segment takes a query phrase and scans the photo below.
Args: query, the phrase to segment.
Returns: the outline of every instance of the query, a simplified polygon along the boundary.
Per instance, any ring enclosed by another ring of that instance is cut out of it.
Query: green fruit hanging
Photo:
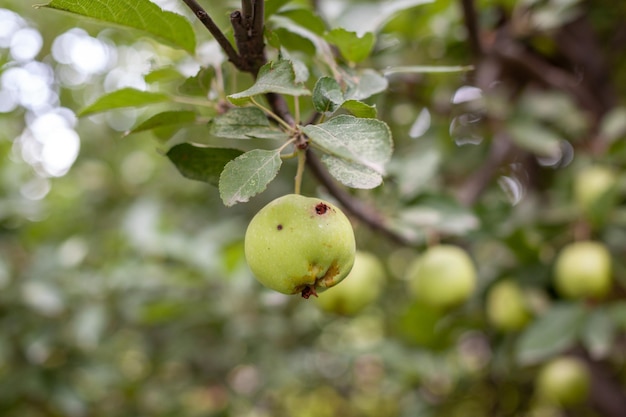
[[[351,223],[339,208],[328,202],[318,198],[310,198],[295,194],[289,194],[276,199],[264,207],[254,216],[247,229],[245,237],[245,254],[247,262],[254,276],[265,286],[285,294],[299,294],[307,298],[335,285],[345,278],[352,268],[355,257],[355,238]]]

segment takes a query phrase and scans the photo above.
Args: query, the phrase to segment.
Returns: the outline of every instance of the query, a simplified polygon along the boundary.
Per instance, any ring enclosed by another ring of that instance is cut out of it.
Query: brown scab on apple
[[[325,214],[326,213],[330,210],[330,207],[326,204],[322,202],[319,202],[315,207],[316,214],[321,215]]]

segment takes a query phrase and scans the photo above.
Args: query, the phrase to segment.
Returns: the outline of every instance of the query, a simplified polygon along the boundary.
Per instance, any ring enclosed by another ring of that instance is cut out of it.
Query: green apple
[[[591,165],[580,170],[576,175],[574,179],[573,191],[575,201],[584,211],[588,212],[592,211],[594,204],[615,187],[617,179],[615,172],[609,167],[598,165]]]
[[[611,255],[603,243],[592,241],[581,241],[569,244],[562,249],[557,258],[554,273],[554,280],[557,291],[563,296],[569,298],[600,298],[606,295],[611,288],[612,278]]]
[[[539,372],[536,382],[536,387],[539,398],[548,403],[565,407],[583,403],[588,397],[590,385],[590,377],[588,368],[582,360],[574,357],[561,357],[552,360],[543,365]]]
[[[385,271],[381,262],[376,255],[367,252],[357,251],[355,257],[354,265],[351,271],[345,279],[338,285],[329,290],[320,294],[317,303],[323,310],[344,315],[355,315],[378,298],[383,288],[386,278]]]
[[[505,332],[521,330],[531,319],[531,312],[524,295],[523,291],[517,283],[511,279],[505,279],[493,285],[487,294],[486,305],[486,312],[489,322],[497,329]]]
[[[467,300],[475,289],[477,278],[475,266],[467,253],[459,247],[451,245],[439,245],[429,248],[408,267],[407,274],[410,292],[420,301],[432,307],[445,309],[457,306]]]
[[[289,194],[276,199],[261,209],[250,222],[245,235],[244,248],[246,260],[254,276],[265,286],[285,294],[301,293],[305,299],[335,285],[345,278],[352,268],[355,256],[355,238],[351,223],[339,208],[324,200],[293,194]]]

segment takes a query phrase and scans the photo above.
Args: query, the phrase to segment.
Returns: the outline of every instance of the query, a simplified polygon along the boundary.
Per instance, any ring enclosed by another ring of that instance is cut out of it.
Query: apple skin
[[[381,293],[386,279],[386,274],[383,265],[376,255],[368,252],[357,251],[355,257],[354,265],[351,271],[346,278],[330,290],[320,294],[315,302],[325,311],[331,312],[342,315],[355,315],[377,299]]]
[[[536,382],[536,387],[539,398],[545,402],[551,404],[566,407],[576,405],[585,402],[588,396],[590,387],[590,376],[588,368],[582,360],[572,357],[565,356],[553,359],[542,366],[538,374]]]
[[[409,290],[417,299],[429,306],[440,309],[446,309],[458,306],[469,298],[476,286],[477,276],[475,266],[467,253],[459,247],[451,245],[438,245],[427,249],[422,255],[412,262],[407,271],[407,278],[409,282]]]
[[[486,310],[487,318],[494,328],[504,332],[511,332],[520,330],[525,327],[531,318],[531,312],[527,304],[522,290],[518,284],[511,279],[505,279],[493,285],[487,294],[486,305]]]
[[[578,172],[574,179],[573,192],[575,201],[584,211],[588,212],[592,210],[594,205],[604,194],[608,192],[616,185],[617,177],[614,171],[608,167],[600,165],[591,165]]]
[[[305,299],[335,285],[345,278],[352,268],[354,261],[356,249],[354,233],[350,222],[340,209],[328,202],[318,198],[312,198],[294,194],[288,194],[274,200],[261,209],[252,219],[245,234],[244,249],[246,260],[256,279],[265,286],[285,294],[301,293]]]
[[[611,290],[612,281],[611,254],[603,243],[592,241],[580,241],[571,243],[563,248],[557,258],[554,273],[554,280],[557,291],[564,297],[573,299],[588,298],[602,298]]]

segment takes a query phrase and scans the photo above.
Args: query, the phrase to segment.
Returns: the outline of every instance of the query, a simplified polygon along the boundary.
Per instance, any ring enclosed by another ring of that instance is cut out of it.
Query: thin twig
[[[227,55],[229,59],[238,69],[242,69],[242,59],[220,29],[211,18],[209,14],[198,4],[196,0],[182,0],[193,12],[209,31]]]
[[[290,125],[295,126],[295,120],[291,113],[287,103],[283,96],[275,93],[269,93],[265,95],[268,103],[275,113],[279,116],[286,122]]]
[[[241,11],[243,15],[244,20],[247,21],[251,21],[254,14],[254,11],[253,0],[242,0],[241,3],[242,4]]]
[[[479,32],[477,14],[473,0],[461,0],[461,3],[464,15],[464,21],[468,36],[468,40],[473,53],[476,58],[481,57],[484,53]]]
[[[254,9],[252,19],[252,37],[260,37],[261,41],[263,41],[264,21],[265,8],[264,5],[264,0],[255,0],[254,3]]]

